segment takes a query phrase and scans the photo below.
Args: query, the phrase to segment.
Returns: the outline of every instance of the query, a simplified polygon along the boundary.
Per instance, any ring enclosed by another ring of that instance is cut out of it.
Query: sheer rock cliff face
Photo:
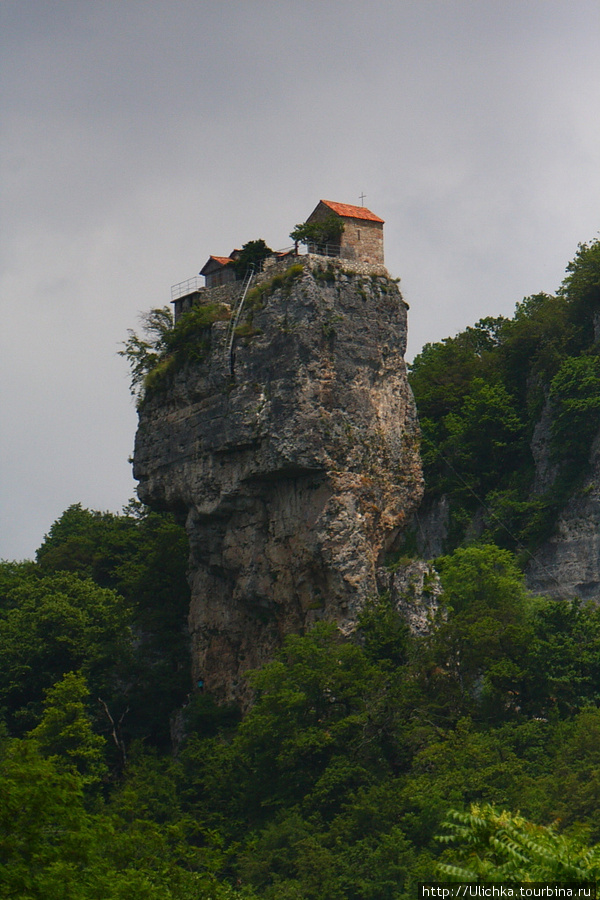
[[[553,533],[537,550],[525,569],[526,584],[533,592],[561,599],[579,598],[584,601],[600,604],[600,433],[592,443],[589,456],[589,468],[577,490],[567,501],[560,513]],[[536,465],[536,480],[534,488],[540,492],[551,485],[557,472],[557,467],[552,465],[550,451],[551,410],[548,402],[534,434],[532,449]]]
[[[560,599],[578,598],[585,602],[600,604],[600,433],[591,444],[588,460],[589,466],[582,475],[581,482],[559,512],[551,535],[536,548],[524,571],[526,586],[532,593]],[[448,532],[450,509],[447,495],[433,500],[426,500],[415,514],[413,524],[418,552],[426,559],[433,559],[448,551]],[[551,489],[560,472],[559,467],[552,457],[551,442],[553,409],[547,399],[532,435],[531,450],[535,466],[531,492],[532,498]],[[483,532],[483,516],[480,510],[473,519],[470,527],[474,536]]]
[[[190,543],[191,606],[189,619],[195,674],[222,699],[243,699],[248,695],[242,673],[270,659],[286,633],[301,631],[318,619],[335,620],[344,631],[351,631],[364,602],[378,590],[377,569],[421,500],[422,486],[416,413],[405,370],[406,306],[396,284],[383,268],[348,273],[339,261],[302,257],[302,268],[265,286],[262,298],[250,297],[241,322],[246,322],[246,336],[236,338],[234,372],[230,375],[225,321],[212,324],[207,359],[189,365],[142,405],[133,467],[141,500],[152,507],[175,510],[185,517]]]

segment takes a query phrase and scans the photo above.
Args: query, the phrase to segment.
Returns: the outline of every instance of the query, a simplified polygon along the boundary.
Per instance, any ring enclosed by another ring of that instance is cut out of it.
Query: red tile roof
[[[223,257],[211,255],[198,274],[203,275],[212,274],[212,272],[217,271],[219,266],[222,268],[231,263],[234,261],[229,257]]]
[[[329,207],[332,211],[341,216],[350,218],[361,219],[375,222],[384,223],[384,220],[380,218],[365,207],[346,204],[324,200],[319,201]]]

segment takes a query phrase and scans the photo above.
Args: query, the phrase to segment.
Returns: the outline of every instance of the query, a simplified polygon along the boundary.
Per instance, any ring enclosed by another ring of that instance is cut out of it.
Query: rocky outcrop
[[[417,550],[421,557],[428,560],[434,559],[440,556],[445,552],[447,544],[450,513],[450,504],[447,496],[443,495],[439,498],[425,499],[415,514],[412,526]]]
[[[303,256],[285,273],[270,272],[248,298],[233,350],[234,366],[230,375],[226,321],[212,324],[209,353],[203,361],[188,364],[141,406],[134,461],[139,497],[152,507],[175,510],[185,519],[190,543],[191,610],[189,618],[195,675],[222,699],[245,699],[243,673],[271,658],[286,633],[301,631],[319,618],[337,621],[343,631],[352,631],[362,606],[378,589],[377,570],[420,501],[422,490],[416,411],[405,372],[406,308],[397,285],[382,267],[364,267],[348,271],[348,262]]]
[[[537,550],[525,569],[526,582],[529,589],[538,594],[544,594],[558,598],[578,598],[600,604],[600,434],[590,448],[589,469],[582,482],[560,512],[553,534]]]
[[[440,578],[432,563],[419,559],[408,559],[391,568],[380,569],[378,573],[380,589],[388,594],[391,604],[405,620],[411,632],[418,636],[425,636],[432,632],[436,615],[441,603],[442,587]]]

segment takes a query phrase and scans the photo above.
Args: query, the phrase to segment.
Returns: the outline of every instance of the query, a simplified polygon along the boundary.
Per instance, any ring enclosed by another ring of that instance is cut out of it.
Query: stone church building
[[[344,222],[344,229],[341,235],[339,246],[335,245],[325,248],[308,245],[308,251],[317,253],[325,251],[327,255],[379,265],[384,265],[383,227],[384,221],[365,207],[324,200],[321,200],[306,221],[310,223],[323,221],[333,214]]]
[[[324,200],[320,201],[308,218],[306,223],[321,222],[333,216],[340,219],[344,226],[340,237],[333,243],[322,245],[308,242],[307,247],[308,253],[345,259],[349,261],[384,266],[383,220],[365,207]],[[214,288],[234,283],[241,277],[233,263],[239,258],[241,251],[235,248],[228,256],[211,255],[198,274],[205,277],[205,288]],[[176,321],[187,310],[199,301],[201,290],[195,277],[172,287],[172,299]],[[295,250],[288,249],[274,253],[270,261],[276,261],[298,252],[297,244]]]

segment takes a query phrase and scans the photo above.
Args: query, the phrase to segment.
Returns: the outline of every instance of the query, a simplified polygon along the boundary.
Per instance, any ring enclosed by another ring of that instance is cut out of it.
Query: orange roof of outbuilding
[[[211,255],[208,260],[202,268],[199,274],[203,275],[210,274],[206,271],[212,264],[216,263],[220,266],[223,267],[228,264],[233,262],[232,257],[223,257]],[[213,268],[214,271],[214,265]]]
[[[357,206],[325,200],[319,201],[328,207],[333,210],[332,211],[341,216],[350,218],[361,219],[380,223],[384,224],[384,220],[377,216],[364,206]]]

